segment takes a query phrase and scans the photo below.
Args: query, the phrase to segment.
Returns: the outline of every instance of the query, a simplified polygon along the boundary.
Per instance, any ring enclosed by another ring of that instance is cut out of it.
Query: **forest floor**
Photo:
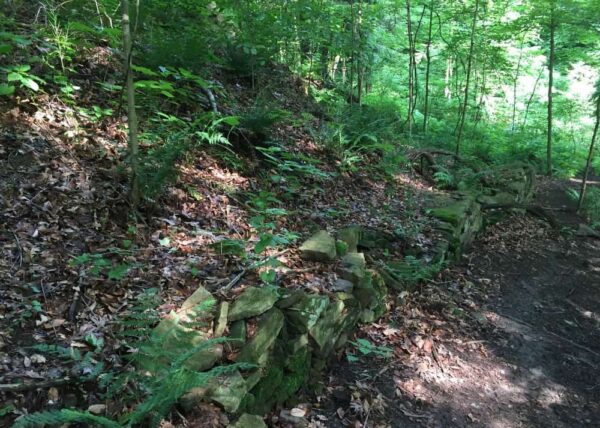
[[[0,130],[0,426],[8,426],[18,415],[38,410],[105,405],[107,415],[122,412],[124,404],[104,399],[95,382],[71,383],[104,362],[106,370],[123,370],[129,345],[114,334],[115,326],[146,288],[161,289],[161,315],[177,307],[201,285],[215,292],[239,278],[234,287],[222,293],[228,299],[260,281],[256,272],[247,271],[247,259],[216,253],[214,243],[227,239],[245,240],[250,248],[258,239],[248,221],[253,214],[249,201],[264,193],[279,198],[290,214],[277,220],[277,227],[306,236],[316,228],[337,229],[352,223],[393,233],[399,225],[412,232],[411,239],[386,255],[399,257],[415,247],[428,248],[435,240],[422,201],[435,190],[408,171],[386,180],[366,167],[322,180],[309,172],[299,177],[295,192],[259,176],[278,172],[263,163],[251,171],[234,171],[207,152],[194,153],[193,161],[181,166],[180,177],[135,225],[127,216],[126,179],[120,169],[127,140],[119,117],[90,122],[53,96],[3,106]],[[488,229],[461,261],[410,293],[400,293],[386,318],[361,330],[357,335],[394,352],[388,359],[365,357],[350,345],[322,382],[321,392],[299,396],[299,401],[313,402],[309,420],[313,427],[353,426],[430,427],[596,426],[600,417],[600,241],[574,235],[579,222],[561,181],[543,181],[538,189],[538,203],[550,210],[565,228],[559,233],[537,218],[515,215]],[[284,250],[268,249],[267,254],[279,254],[278,285],[324,292],[335,279],[335,266],[304,262],[293,244]],[[302,126],[280,126],[273,132],[290,153],[311,155],[322,172],[334,172],[337,166]],[[297,115],[314,107],[285,72],[267,77],[281,79],[272,95],[289,103],[283,106]],[[213,405],[184,418],[174,412],[173,425],[190,427],[226,426],[227,418]],[[233,81],[224,83],[230,104],[252,104],[251,89]],[[59,345],[79,356],[79,361],[45,353],[33,345]],[[267,420],[274,426],[286,426],[275,413]],[[319,122],[315,115],[307,127]]]
[[[512,216],[487,230],[458,264],[444,272],[440,278],[423,286],[406,305],[397,307],[388,322],[371,328],[383,333],[387,346],[395,346],[394,357],[388,360],[363,359],[354,363],[344,362],[334,370],[330,380],[330,400],[325,400],[332,426],[352,420],[371,420],[378,426],[405,427],[577,427],[598,426],[600,417],[600,240],[575,236],[575,230],[581,221],[574,212],[574,203],[564,192],[569,183],[545,180],[538,186],[537,202],[553,213],[562,227],[560,234],[535,217]],[[414,333],[396,335],[400,330]]]

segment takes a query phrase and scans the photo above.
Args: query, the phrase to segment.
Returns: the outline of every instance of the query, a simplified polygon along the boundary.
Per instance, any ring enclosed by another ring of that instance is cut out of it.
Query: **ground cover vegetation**
[[[600,226],[600,194],[594,185],[600,170],[595,147],[600,118],[600,5],[589,0],[453,1],[413,0],[209,0],[3,0],[0,4],[0,192],[0,275],[0,356],[1,418],[7,426],[93,425],[104,426],[167,426],[202,419],[223,427],[239,409],[258,409],[254,403],[223,401],[214,379],[243,379],[247,388],[254,373],[262,373],[244,393],[269,390],[268,373],[276,369],[295,378],[289,397],[303,387],[319,395],[324,387],[290,362],[271,368],[280,342],[268,341],[269,362],[247,355],[239,340],[258,346],[261,326],[288,309],[286,290],[301,288],[329,299],[299,330],[325,349],[316,320],[326,318],[339,301],[345,315],[355,309],[342,295],[353,285],[363,287],[364,263],[379,270],[395,297],[376,289],[381,302],[362,303],[352,323],[377,321],[393,305],[401,305],[419,284],[430,283],[472,237],[485,223],[471,212],[522,209],[556,226],[551,213],[530,204],[533,172],[575,181],[564,192],[594,229]],[[353,363],[363,358],[390,359],[395,351],[384,342],[377,344],[344,326],[337,356]],[[232,320],[228,314],[253,285],[275,297],[271,305]],[[297,244],[319,229],[338,232],[331,240],[333,255],[307,256]],[[309,413],[296,405],[279,423],[296,423]],[[441,220],[453,234],[442,251],[437,248]],[[187,405],[190,391],[213,398],[213,404]],[[451,194],[464,198],[442,209],[430,204]],[[275,335],[304,348],[308,347],[279,326]],[[347,263],[347,254],[362,254],[360,268]],[[345,234],[349,225],[358,225],[356,240]],[[219,353],[206,367],[198,361],[214,354]],[[312,426],[329,426],[315,415]]]

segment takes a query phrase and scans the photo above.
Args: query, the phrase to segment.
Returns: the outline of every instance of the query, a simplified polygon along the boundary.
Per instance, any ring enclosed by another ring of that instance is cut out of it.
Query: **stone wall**
[[[402,260],[384,265],[369,266],[362,251],[390,245],[392,236],[354,226],[338,231],[335,237],[324,231],[317,232],[300,247],[303,259],[321,263],[336,263],[338,279],[324,295],[304,290],[289,290],[270,286],[246,288],[234,301],[217,301],[216,310],[202,320],[212,328],[201,328],[191,334],[179,321],[196,319],[195,309],[209,301],[215,301],[215,296],[201,287],[175,312],[161,322],[156,331],[166,337],[165,347],[175,356],[210,338],[229,337],[227,341],[203,349],[188,360],[188,368],[204,372],[217,364],[224,364],[223,355],[233,356],[234,361],[254,364],[256,369],[242,372],[238,371],[214,379],[205,388],[196,388],[183,397],[182,406],[190,408],[201,400],[217,402],[228,412],[250,417],[246,414],[262,415],[293,397],[302,386],[315,382],[337,352],[341,351],[361,323],[372,323],[387,312],[388,289],[403,290],[407,287],[400,272],[405,264]],[[481,230],[485,222],[481,203],[524,202],[532,196],[534,173],[524,165],[499,171],[495,186],[476,192],[460,192],[433,199],[434,206],[429,211],[440,237],[434,248],[434,261],[456,259]],[[143,369],[151,371],[165,361],[149,361]]]

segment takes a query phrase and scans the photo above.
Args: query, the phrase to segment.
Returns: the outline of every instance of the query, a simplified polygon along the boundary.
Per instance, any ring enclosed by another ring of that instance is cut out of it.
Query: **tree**
[[[137,136],[137,131],[138,123],[135,102],[135,89],[131,67],[132,63],[132,53],[133,49],[131,28],[130,21],[130,9],[129,0],[121,0],[122,14],[123,54],[123,67],[125,75],[125,82],[127,101],[128,133],[128,137],[129,159],[131,167],[130,192],[130,198],[134,211],[138,206],[140,201],[141,195],[139,183],[139,148]]]
[[[464,125],[469,95],[469,89],[473,59],[475,35],[476,29],[479,5],[479,0],[475,0],[475,4],[473,14],[470,37],[470,42],[468,58],[467,62],[466,79],[464,91],[464,95],[461,113],[459,123],[455,153],[458,155],[460,154],[460,146]]]
[[[549,77],[548,78],[548,93],[547,116],[547,148],[546,161],[547,175],[552,177],[552,147],[553,141],[552,137],[553,127],[553,96],[554,76],[555,54],[555,31],[556,27],[555,6],[555,0],[550,0],[550,17],[549,28],[550,36],[548,68]]]

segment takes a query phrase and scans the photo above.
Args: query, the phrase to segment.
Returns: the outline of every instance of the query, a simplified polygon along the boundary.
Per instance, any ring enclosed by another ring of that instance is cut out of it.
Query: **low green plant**
[[[389,358],[393,355],[393,351],[391,348],[383,346],[379,346],[372,344],[368,339],[360,338],[355,341],[348,342],[355,347],[363,357],[376,357]],[[347,358],[349,362],[355,362],[360,360],[360,358],[354,355],[348,354]]]
[[[15,84],[18,84],[20,88],[26,88],[37,92],[40,88],[40,84],[45,84],[44,80],[30,73],[31,69],[30,65],[24,64],[26,65],[16,65],[5,67],[1,67],[0,69],[6,76],[5,78],[7,83],[0,83],[0,95],[10,95],[14,93],[16,88]]]
[[[106,275],[108,279],[117,281],[123,279],[130,269],[134,267],[134,264],[122,262],[125,256],[132,255],[132,250],[113,247],[106,250],[93,253],[84,253],[73,258],[70,262],[70,266],[81,267],[85,271],[80,274],[90,274],[97,277],[102,274]],[[116,257],[121,260],[121,262],[111,260]]]
[[[175,320],[173,326],[165,331],[157,332],[154,327],[160,319],[155,308],[158,303],[158,289],[148,289],[143,292],[130,307],[125,317],[120,321],[117,334],[129,352],[126,358],[132,363],[120,372],[104,370],[104,366],[98,363],[86,371],[89,380],[97,378],[100,390],[105,391],[105,398],[119,401],[132,410],[113,418],[94,415],[89,412],[69,409],[57,411],[35,413],[19,418],[12,427],[19,428],[58,425],[73,423],[113,428],[140,426],[157,427],[180,397],[193,388],[204,386],[214,378],[239,370],[248,370],[256,366],[243,363],[216,367],[204,372],[199,372],[188,369],[185,363],[194,355],[218,343],[227,342],[226,338],[209,339],[196,346],[188,347],[178,355],[173,355],[172,351],[165,349],[165,341],[177,335],[177,340],[185,340],[186,336],[194,335],[194,329],[202,325],[202,319],[215,303],[213,299],[200,304],[193,308],[190,321],[186,322]],[[97,341],[87,341],[94,348],[82,356],[76,348],[63,348],[45,345],[37,350],[57,354],[81,363],[94,362],[102,344]],[[152,362],[155,367],[151,375],[137,368],[143,361]]]

